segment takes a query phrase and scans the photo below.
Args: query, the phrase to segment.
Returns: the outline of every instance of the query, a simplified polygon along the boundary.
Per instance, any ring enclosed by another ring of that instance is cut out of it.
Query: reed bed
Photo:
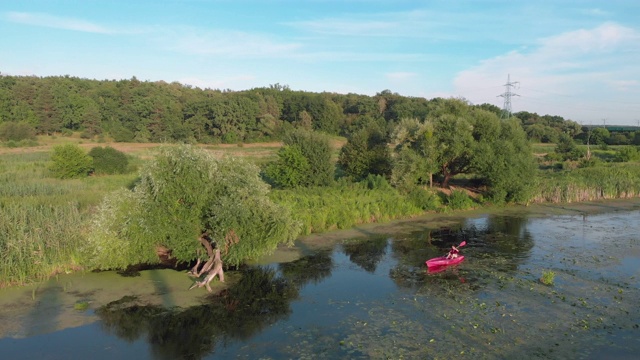
[[[541,179],[537,194],[532,198],[531,203],[565,203],[624,198],[631,198],[640,196],[640,165],[631,163],[618,164],[614,166],[583,168],[551,175]]]
[[[334,229],[345,229],[362,223],[382,222],[421,214],[425,211],[394,189],[368,189],[356,184],[351,186],[347,185],[336,187],[308,188],[289,190],[280,190],[272,191],[271,196],[272,200],[291,209],[294,218],[302,223],[302,235]]]
[[[134,179],[134,175],[124,175],[104,177],[91,177],[79,180],[61,180],[49,178],[48,169],[49,154],[41,152],[19,154],[0,154],[0,287],[17,284],[23,284],[40,281],[60,272],[67,272],[82,267],[77,253],[86,237],[88,220],[94,208],[108,191],[125,186]]]

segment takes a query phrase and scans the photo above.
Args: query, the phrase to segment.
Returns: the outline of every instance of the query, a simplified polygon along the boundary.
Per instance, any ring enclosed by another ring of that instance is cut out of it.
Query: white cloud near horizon
[[[105,34],[111,34],[116,31],[105,27],[88,21],[73,18],[56,16],[44,13],[14,12],[5,12],[5,18],[9,21],[22,24],[45,27],[83,32]]]
[[[520,88],[510,88],[521,97],[512,97],[512,108],[514,112],[536,108],[544,113],[557,115],[570,114],[574,121],[596,121],[590,113],[596,110],[602,111],[604,105],[593,105],[593,100],[600,100],[607,104],[607,100],[614,100],[618,104],[610,103],[612,117],[626,116],[625,122],[632,116],[638,116],[629,111],[629,106],[638,108],[639,104],[633,100],[640,98],[640,67],[636,66],[640,53],[640,34],[637,30],[614,23],[605,23],[597,27],[572,31],[540,39],[537,47],[523,51],[514,51],[492,58],[484,60],[472,68],[459,72],[453,81],[457,93],[474,103],[491,103],[502,107],[500,94],[506,92],[504,85],[509,73],[513,82],[519,82]],[[619,104],[626,104],[625,114]]]

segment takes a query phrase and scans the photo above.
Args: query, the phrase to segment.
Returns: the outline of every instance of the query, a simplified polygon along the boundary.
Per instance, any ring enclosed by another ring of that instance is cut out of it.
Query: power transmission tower
[[[497,96],[504,98],[504,103],[501,115],[501,119],[510,119],[512,111],[511,104],[511,97],[516,96],[521,96],[510,91],[512,87],[516,87],[516,85],[519,85],[519,82],[510,82],[510,73],[508,75],[507,83],[504,85],[506,89],[504,93]]]

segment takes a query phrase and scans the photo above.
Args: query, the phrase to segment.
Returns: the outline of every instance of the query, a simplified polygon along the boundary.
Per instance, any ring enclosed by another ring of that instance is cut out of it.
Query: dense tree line
[[[425,117],[428,100],[421,98],[404,97],[386,90],[374,96],[296,91],[278,84],[244,91],[202,89],[176,83],[138,81],[135,77],[127,80],[91,80],[72,77],[30,77],[0,76],[0,124],[7,123],[28,124],[37,135],[80,131],[85,138],[107,135],[119,142],[155,142],[230,143],[280,139],[282,134],[291,128],[301,128],[320,131],[332,135],[345,135],[372,121],[387,125],[404,116]]]
[[[0,139],[5,140],[17,136],[21,139],[44,134],[81,132],[83,137],[108,136],[118,142],[139,142],[228,143],[280,140],[283,134],[292,128],[316,130],[332,135],[348,136],[375,123],[384,134],[389,134],[402,118],[426,119],[430,111],[432,102],[443,100],[404,96],[385,90],[373,96],[355,94],[317,93],[291,90],[289,87],[277,84],[243,91],[204,89],[176,83],[140,81],[134,77],[126,80],[92,80],[68,76],[52,77],[14,76],[0,75]],[[544,115],[523,111],[514,114],[521,122],[529,138],[536,142],[557,143],[561,134],[567,134],[581,142],[586,142],[587,129],[576,122],[558,116]],[[603,129],[591,132],[597,141],[612,145],[640,143],[640,136],[636,133],[622,133],[610,134]],[[494,105],[484,104],[476,106],[499,116],[501,109]]]

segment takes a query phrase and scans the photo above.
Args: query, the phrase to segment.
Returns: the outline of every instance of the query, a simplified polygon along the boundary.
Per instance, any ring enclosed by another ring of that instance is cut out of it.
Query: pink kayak
[[[447,259],[446,256],[443,256],[430,259],[425,262],[426,264],[429,268],[434,267],[449,265],[451,265],[459,263],[464,260],[464,256],[463,255],[459,255],[458,257],[451,259]]]

